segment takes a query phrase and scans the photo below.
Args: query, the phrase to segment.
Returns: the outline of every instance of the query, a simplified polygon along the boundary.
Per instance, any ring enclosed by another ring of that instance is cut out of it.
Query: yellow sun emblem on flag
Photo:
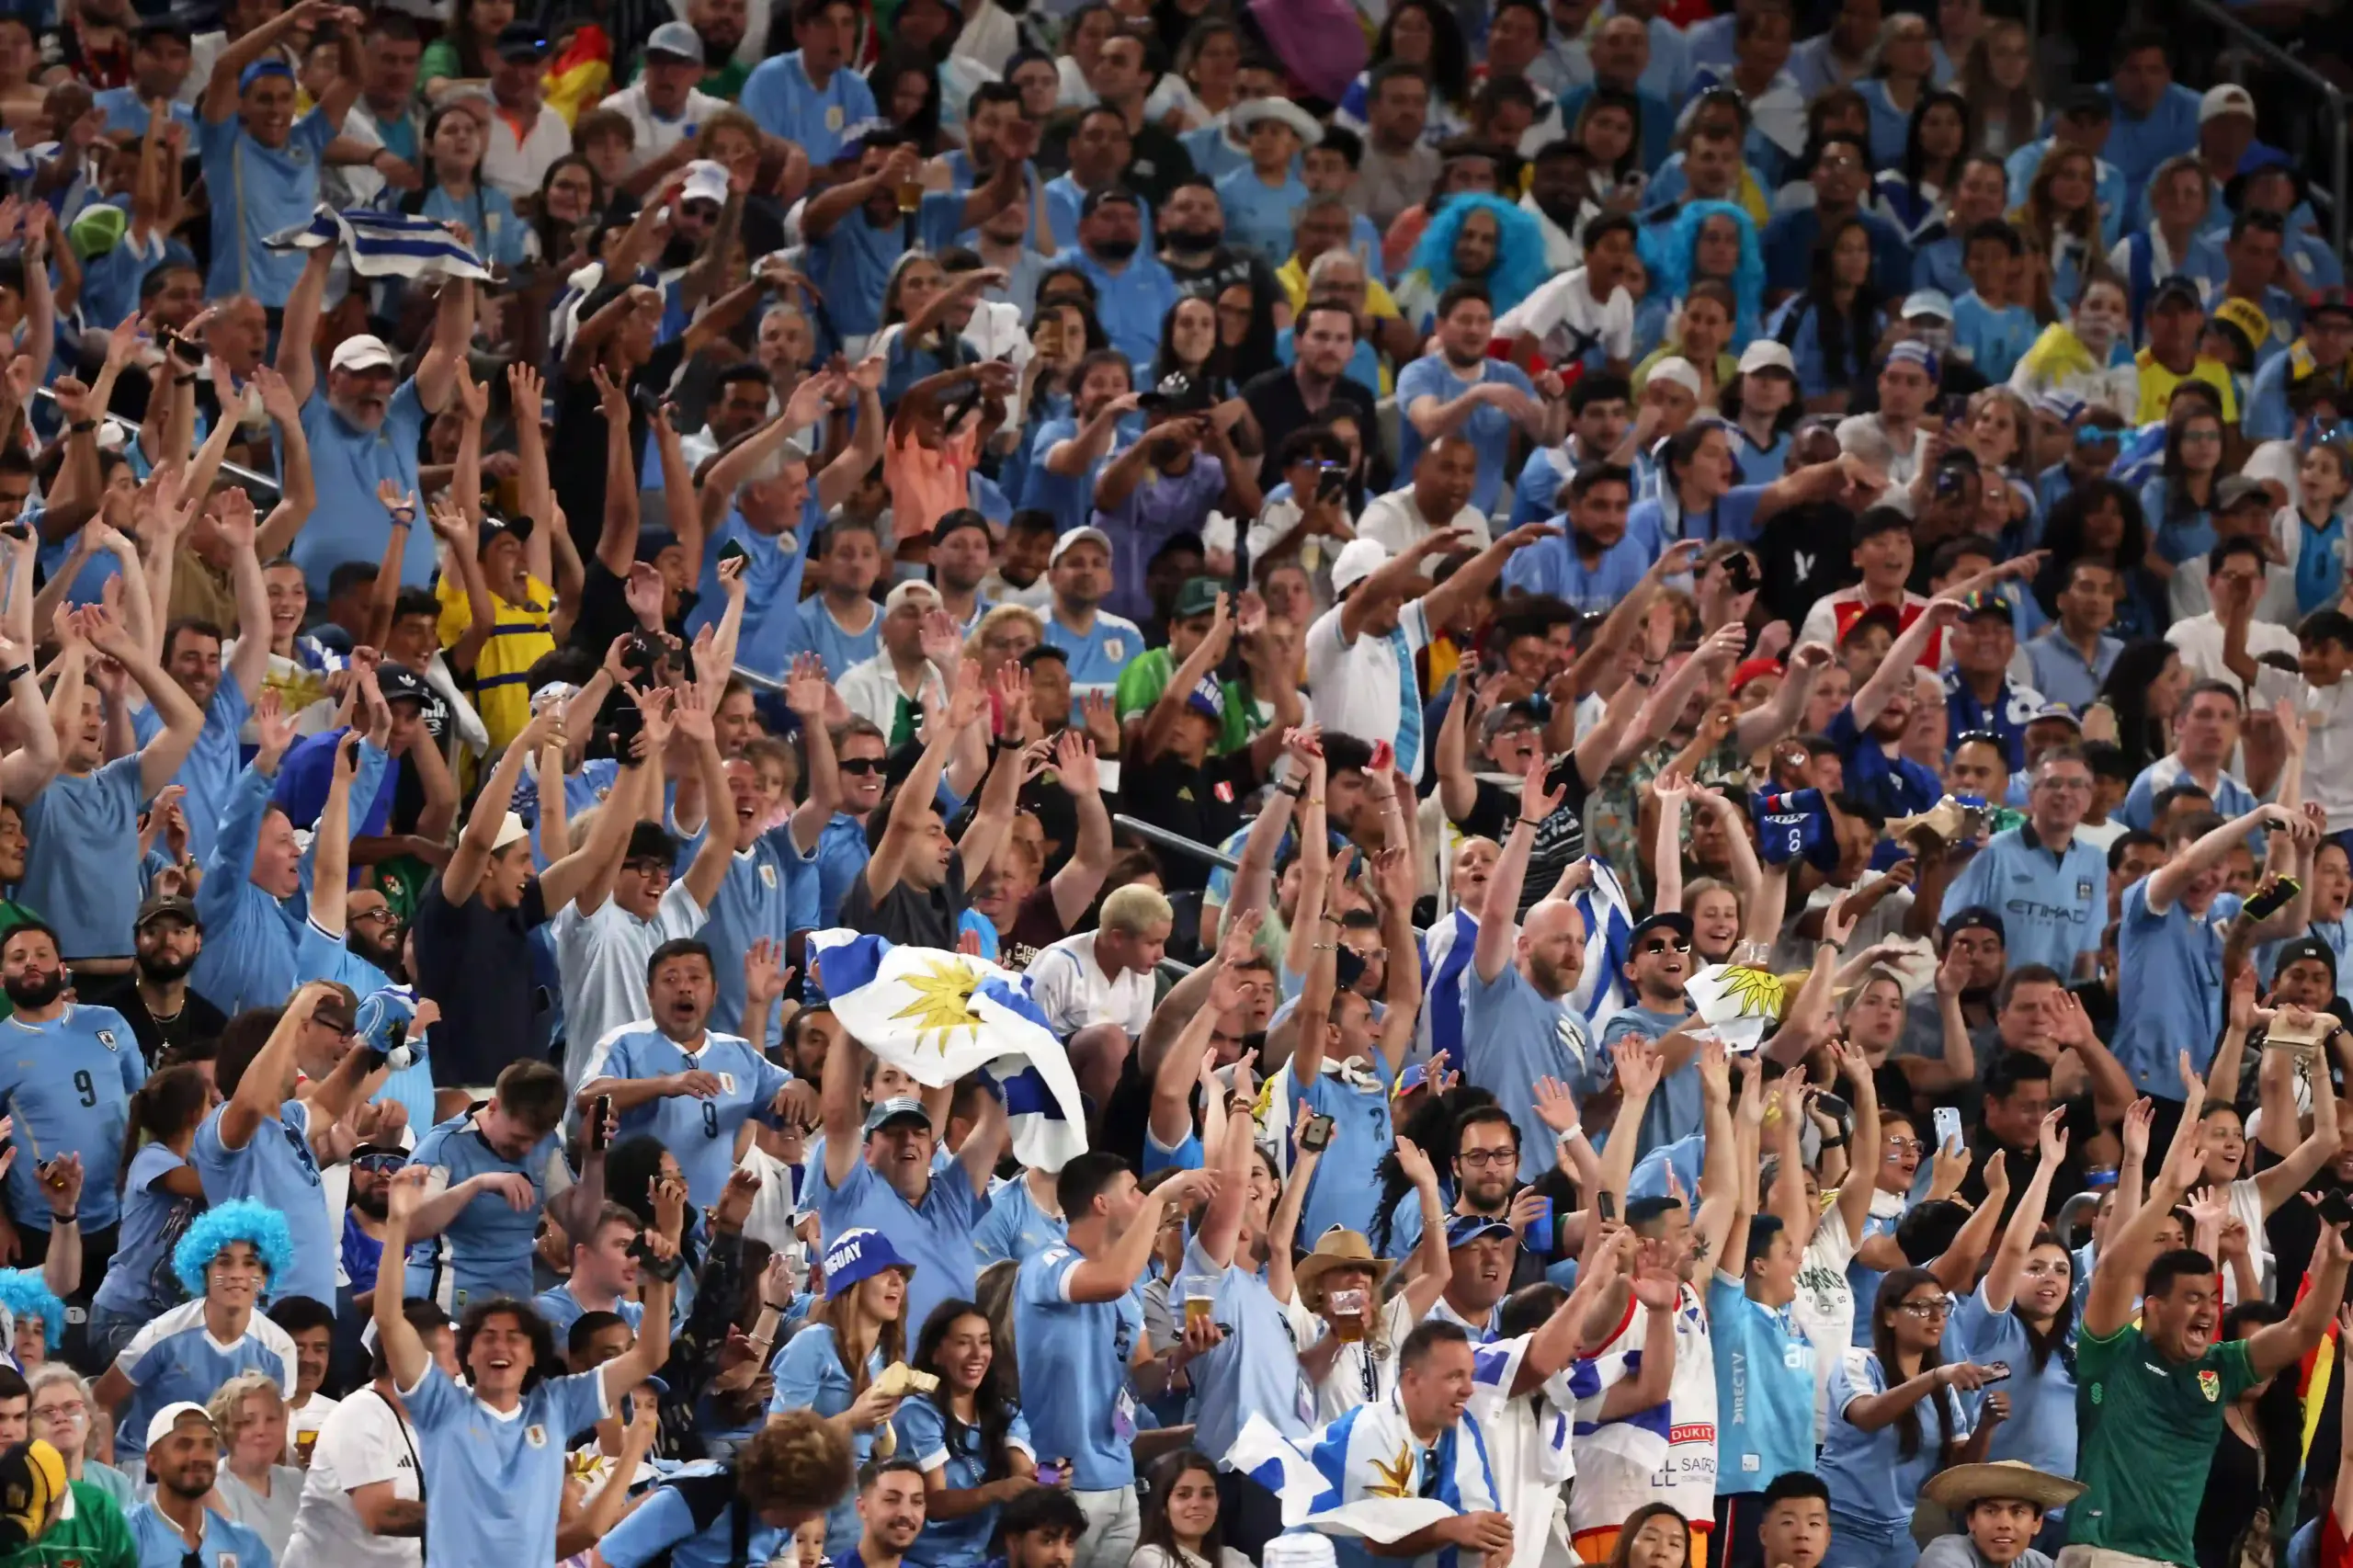
[[[1743,966],[1730,966],[1718,977],[1722,987],[1721,1003],[1708,1011],[1722,1017],[1723,1002],[1733,1005],[1731,1017],[1779,1018],[1787,1003],[1784,982],[1771,971]]]
[[[1414,1475],[1415,1462],[1410,1448],[1401,1444],[1393,1461],[1385,1462],[1376,1458],[1370,1461],[1379,1480],[1365,1490],[1368,1496],[1388,1498],[1407,1498],[1418,1495]]]
[[[903,975],[901,983],[914,998],[892,1017],[892,1021],[912,1020],[918,1034],[918,1047],[926,1043],[944,1056],[950,1036],[959,1029],[979,1030],[983,1021],[972,1006],[972,998],[983,978],[981,971],[968,964],[951,960],[929,961],[924,972]]]

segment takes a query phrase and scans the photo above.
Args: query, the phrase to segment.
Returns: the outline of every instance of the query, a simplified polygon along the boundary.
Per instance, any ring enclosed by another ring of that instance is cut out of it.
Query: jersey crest
[[[2219,1399],[2220,1386],[2219,1373],[2210,1369],[2201,1369],[2198,1374],[2199,1388],[2209,1403],[2216,1403]]]
[[[525,1430],[525,1441],[533,1449],[545,1448],[547,1441],[547,1432],[544,1426],[534,1423]]]
[[[96,1031],[97,1039],[108,1051],[117,1051],[119,1048],[115,1032],[110,1029],[102,1028]]]

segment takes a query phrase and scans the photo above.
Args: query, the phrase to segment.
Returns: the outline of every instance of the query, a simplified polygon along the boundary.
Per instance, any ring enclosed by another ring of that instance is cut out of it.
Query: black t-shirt
[[[1518,916],[1523,919],[1534,905],[1547,896],[1567,867],[1586,852],[1586,835],[1579,812],[1590,790],[1577,768],[1574,754],[1566,754],[1554,763],[1547,784],[1566,789],[1562,804],[1537,826],[1519,899]],[[1462,832],[1493,839],[1500,845],[1515,826],[1521,809],[1521,795],[1484,779],[1474,780],[1475,798],[1469,814],[1454,822]]]
[[[1759,599],[1770,616],[1795,627],[1801,624],[1818,598],[1860,581],[1859,572],[1853,566],[1850,541],[1855,516],[1834,502],[1802,504],[1777,514],[1762,527],[1753,545],[1760,564]]]
[[[1125,811],[1135,817],[1199,843],[1216,846],[1243,824],[1242,801],[1261,779],[1248,749],[1220,756],[1210,756],[1199,767],[1188,765],[1169,751],[1149,763],[1122,763],[1120,792]],[[1162,856],[1163,878],[1172,891],[1200,891],[1207,886],[1207,866],[1181,854]]]
[[[1269,301],[1284,297],[1278,290],[1274,272],[1261,257],[1220,246],[1212,254],[1209,264],[1199,267],[1184,267],[1163,256],[1163,262],[1176,281],[1181,296],[1212,300],[1227,287],[1239,283],[1249,286],[1257,299]]]
[[[873,897],[865,871],[853,878],[839,912],[838,924],[858,931],[881,935],[895,944],[946,949],[956,948],[960,918],[969,903],[961,856],[950,854],[943,883],[928,891],[920,891],[902,880],[878,901]]]
[[[1265,445],[1259,481],[1263,490],[1283,483],[1279,450],[1286,437],[1313,422],[1290,366],[1262,372],[1245,385],[1242,396],[1258,424]],[[1378,450],[1380,438],[1372,392],[1344,376],[1334,383],[1326,408],[1336,404],[1353,407],[1367,445],[1366,464],[1371,489],[1386,490],[1386,457]]]
[[[626,600],[626,578],[614,574],[593,552],[586,557],[578,609],[570,642],[601,661],[615,638],[639,631],[638,618]],[[665,631],[684,641],[682,623],[699,597],[690,588],[680,595],[677,616],[665,621]]]
[[[437,875],[427,886],[414,917],[418,993],[438,1002],[442,1015],[428,1037],[429,1059],[436,1087],[477,1087],[493,1084],[505,1066],[531,1053],[540,988],[531,983],[530,932],[549,918],[540,881],[536,874],[528,880],[520,904],[510,909],[489,909],[478,890],[461,904],[451,905]]]
[[[90,984],[76,987],[83,1001],[113,1008],[131,1025],[151,1071],[165,1047],[182,1048],[199,1040],[217,1040],[228,1021],[220,1009],[189,988],[183,989],[181,1008],[170,1020],[159,1020],[153,1015],[139,990],[135,972],[95,979]]]
[[[565,513],[574,544],[584,562],[592,558],[603,526],[608,432],[595,382],[585,374],[577,380],[559,373],[549,387],[556,405],[553,432],[547,444],[551,487]],[[664,345],[631,377],[631,451],[634,467],[642,460],[649,428],[641,392],[658,396],[672,382],[684,354],[683,338]]]

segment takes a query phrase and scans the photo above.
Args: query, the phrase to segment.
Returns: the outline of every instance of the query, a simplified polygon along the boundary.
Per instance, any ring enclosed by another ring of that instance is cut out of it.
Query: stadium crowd
[[[484,0],[35,2],[0,27],[0,1568],[2344,1568],[2353,1549],[2353,1413],[2340,1373],[2353,1209],[2353,1011],[2338,984],[2353,939],[2353,312],[2297,79],[2188,63],[2205,6],[2054,6],[2040,36],[1995,0]],[[2334,5],[2252,0],[2232,26],[2348,77]]]

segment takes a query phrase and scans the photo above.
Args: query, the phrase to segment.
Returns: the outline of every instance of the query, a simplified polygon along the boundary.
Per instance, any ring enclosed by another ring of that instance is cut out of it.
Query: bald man
[[[1554,1165],[1554,1136],[1537,1109],[1535,1084],[1549,1077],[1571,1087],[1581,1100],[1602,1085],[1583,1014],[1572,998],[1583,974],[1586,933],[1579,911],[1565,900],[1546,898],[1529,910],[1524,923],[1513,920],[1538,831],[1562,803],[1566,790],[1548,787],[1549,761],[1540,751],[1529,762],[1518,811],[1489,882],[1468,975],[1462,983],[1464,1074],[1471,1082],[1494,1093],[1518,1131],[1518,1168],[1522,1181],[1534,1181]]]

